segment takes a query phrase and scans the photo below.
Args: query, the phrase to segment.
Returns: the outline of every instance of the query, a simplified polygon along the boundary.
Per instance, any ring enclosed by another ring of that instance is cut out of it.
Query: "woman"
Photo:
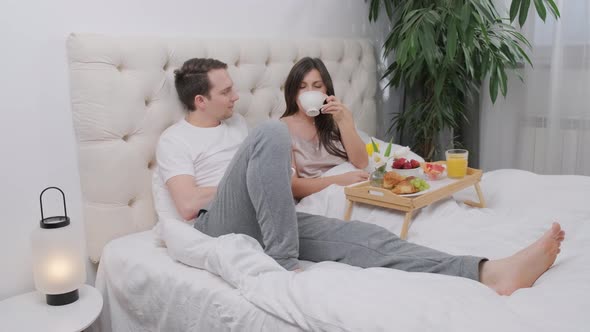
[[[300,199],[317,192],[332,184],[345,185],[367,180],[369,173],[361,170],[346,173],[334,176],[322,177],[323,173],[335,166],[347,161],[359,169],[365,168],[368,164],[368,158],[365,145],[356,130],[352,115],[348,108],[335,97],[332,80],[324,64],[320,59],[305,57],[296,63],[291,70],[286,80],[285,89],[286,110],[281,118],[287,125],[291,134],[293,154],[292,158],[293,166],[296,171],[292,180],[292,190],[295,198]],[[315,117],[311,117],[306,114],[299,101],[299,95],[307,91],[319,91],[329,96],[321,110],[321,114]]]

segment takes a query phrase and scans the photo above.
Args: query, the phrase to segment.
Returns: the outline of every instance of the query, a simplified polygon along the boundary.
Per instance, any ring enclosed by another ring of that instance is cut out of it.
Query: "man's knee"
[[[258,138],[266,144],[274,144],[287,147],[290,151],[291,140],[288,128],[285,124],[280,121],[276,120],[269,120],[257,127]]]

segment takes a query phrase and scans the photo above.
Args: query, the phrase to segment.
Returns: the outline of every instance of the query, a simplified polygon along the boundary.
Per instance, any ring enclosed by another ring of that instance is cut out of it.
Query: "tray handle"
[[[367,192],[367,194],[374,196],[381,197],[385,197],[386,195],[391,193],[390,190],[386,189],[379,188],[370,186],[366,188]]]

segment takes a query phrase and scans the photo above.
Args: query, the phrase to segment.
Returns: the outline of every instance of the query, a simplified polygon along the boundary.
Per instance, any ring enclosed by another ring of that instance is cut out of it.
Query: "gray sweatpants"
[[[317,215],[296,212],[291,189],[291,142],[287,126],[279,121],[268,121],[257,128],[246,138],[230,164],[218,188],[217,194],[205,213],[200,215],[195,222],[195,228],[211,236],[218,236],[230,233],[246,234],[258,240],[267,253],[286,269],[292,270],[299,266],[298,259],[316,262],[323,261],[337,261],[361,267],[386,267],[415,272],[430,272],[465,277],[479,281],[479,265],[483,258],[468,256],[454,256],[404,241],[389,231],[379,226],[358,221],[349,222]]]

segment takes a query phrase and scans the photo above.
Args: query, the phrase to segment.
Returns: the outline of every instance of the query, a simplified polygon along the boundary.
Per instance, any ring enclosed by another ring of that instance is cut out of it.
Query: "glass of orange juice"
[[[463,178],[466,174],[467,167],[468,163],[468,151],[464,149],[451,149],[446,151],[447,175],[449,178],[453,178],[458,179]]]

